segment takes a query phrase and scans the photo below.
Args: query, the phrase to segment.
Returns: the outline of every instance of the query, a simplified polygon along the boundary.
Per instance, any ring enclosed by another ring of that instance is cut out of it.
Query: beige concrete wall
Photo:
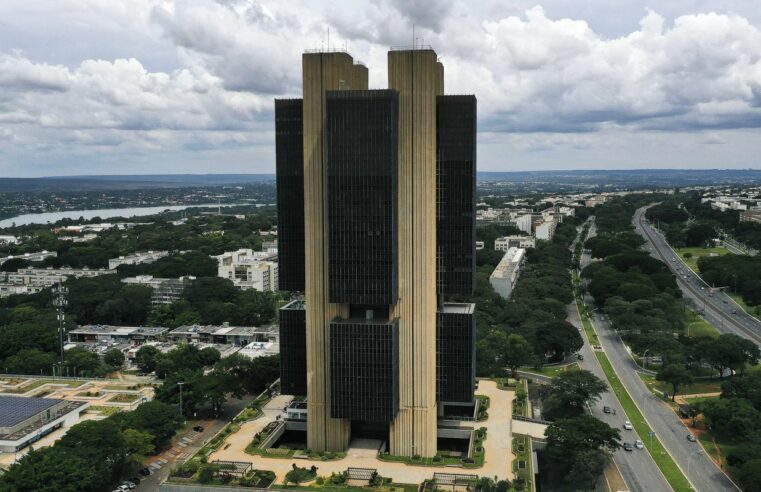
[[[351,90],[368,90],[368,79],[369,75],[367,67],[358,63],[353,66],[353,73]]]
[[[350,426],[348,421],[329,418],[330,392],[328,372],[329,362],[328,337],[328,323],[333,317],[346,315],[346,307],[328,303],[327,234],[327,209],[326,196],[327,175],[324,125],[325,121],[325,92],[329,90],[350,89],[354,74],[353,58],[345,53],[311,53],[302,55],[303,87],[305,226],[306,275],[305,279],[306,297],[308,418],[307,423],[307,448],[317,451],[331,451],[344,450],[348,445]]]
[[[435,347],[436,277],[436,96],[443,91],[443,68],[433,50],[389,51],[388,58],[388,72],[389,88],[399,91],[399,185],[398,192],[399,302],[392,308],[392,316],[399,317],[400,412],[391,426],[390,439],[390,452],[395,455],[410,455],[433,456],[436,452],[436,351]]]

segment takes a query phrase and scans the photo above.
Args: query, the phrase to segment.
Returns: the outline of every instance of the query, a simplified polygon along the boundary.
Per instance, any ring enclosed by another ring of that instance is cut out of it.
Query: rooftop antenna
[[[413,51],[415,48],[415,25],[413,22],[412,30],[413,46]]]
[[[330,30],[328,26],[327,33],[327,50],[330,51]]]

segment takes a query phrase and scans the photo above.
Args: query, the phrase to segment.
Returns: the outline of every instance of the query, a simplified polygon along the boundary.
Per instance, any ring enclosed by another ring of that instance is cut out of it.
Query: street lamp
[[[647,369],[647,352],[652,348],[648,348],[648,350],[647,348],[643,354],[644,368],[645,369]]]
[[[182,392],[182,386],[186,383],[182,382],[178,382],[177,385],[179,386],[180,394],[179,405],[180,415],[184,417],[183,411],[182,400],[183,393]]]

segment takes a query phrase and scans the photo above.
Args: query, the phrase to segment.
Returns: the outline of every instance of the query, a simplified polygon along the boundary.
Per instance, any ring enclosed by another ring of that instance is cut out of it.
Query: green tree
[[[561,408],[567,411],[572,415],[579,415],[583,413],[585,406],[599,399],[602,394],[607,391],[607,387],[605,383],[592,373],[586,370],[572,370],[563,372],[553,379],[550,384],[551,394],[552,408]]]
[[[611,455],[620,445],[620,432],[594,417],[585,414],[573,418],[561,419],[548,426],[545,432],[547,443],[545,451],[555,466],[549,471],[556,479],[568,485],[586,488],[592,488],[603,471]]]
[[[523,336],[516,334],[511,334],[506,337],[504,348],[502,348],[503,354],[502,360],[506,366],[510,368],[511,372],[513,378],[517,378],[517,371],[518,367],[529,364],[533,359],[532,346]]]
[[[738,479],[744,491],[756,491],[761,490],[761,457],[747,462],[740,468],[738,475]]]
[[[157,348],[151,345],[144,345],[135,353],[135,363],[143,373],[152,373],[156,368],[157,359],[161,356],[161,351]]]
[[[739,437],[746,436],[759,429],[759,420],[761,417],[761,413],[757,410],[746,400],[739,398],[708,400],[703,401],[698,404],[698,410],[703,413],[705,423],[711,428],[713,428],[732,437]]]
[[[583,345],[583,340],[577,329],[572,325],[566,321],[558,320],[540,324],[536,329],[535,333],[534,348],[538,356],[548,357],[550,361],[561,361],[567,356],[581,349]]]
[[[105,352],[103,356],[104,363],[112,370],[117,370],[123,367],[125,359],[124,353],[120,349],[114,348]]]
[[[65,366],[71,375],[84,376],[102,376],[105,372],[105,368],[98,355],[81,347],[75,347],[65,352]]]
[[[675,401],[675,396],[679,388],[684,385],[688,385],[692,383],[692,377],[686,367],[680,364],[667,364],[669,365],[662,366],[657,373],[656,378],[657,380],[666,382],[670,384],[672,388],[671,399]]]
[[[155,437],[150,433],[130,428],[122,431],[122,436],[128,457],[128,461],[133,464],[142,464],[148,456],[154,452],[155,448],[154,441]]]

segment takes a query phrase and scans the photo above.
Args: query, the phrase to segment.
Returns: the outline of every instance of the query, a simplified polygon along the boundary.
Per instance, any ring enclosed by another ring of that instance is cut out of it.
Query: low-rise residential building
[[[169,255],[169,251],[147,251],[145,252],[137,252],[130,255],[122,256],[117,258],[109,259],[109,269],[115,269],[121,265],[133,265],[153,262]]]
[[[530,213],[520,215],[516,216],[513,221],[518,229],[527,234],[532,234],[533,215]]]
[[[50,398],[31,398],[19,396],[0,395],[0,452],[14,453],[19,451],[65,425],[69,427],[79,422],[80,416],[89,406],[89,402],[77,401],[72,401]]]
[[[68,341],[71,343],[83,343],[87,344],[110,343],[140,345],[149,341],[155,341],[163,339],[169,328],[163,327],[135,327],[103,325],[84,325],[68,332]]]
[[[607,201],[607,197],[604,195],[598,195],[586,199],[584,203],[587,208],[593,208],[599,205],[603,204]]]
[[[86,269],[56,268],[23,268],[15,272],[0,272],[0,297],[16,294],[30,294],[39,292],[42,290],[63,282],[69,277],[90,277],[107,274],[115,274],[115,271],[102,269],[96,270]]]
[[[511,247],[507,251],[491,275],[489,280],[491,285],[498,294],[505,299],[509,299],[513,289],[519,277],[520,271],[525,261],[525,249],[521,248]]]
[[[141,275],[133,277],[129,277],[122,279],[123,283],[134,285],[140,285],[147,286],[152,288],[152,305],[167,304],[177,301],[181,298],[183,290],[196,277],[190,276],[185,276],[178,278],[157,278],[150,275]]]
[[[506,236],[495,239],[494,244],[494,249],[497,251],[507,251],[510,247],[525,248],[535,248],[536,238],[529,236],[513,235],[511,236]]]
[[[10,235],[0,235],[0,244],[18,244],[19,240],[17,237]]]
[[[228,345],[232,345],[243,347],[255,342],[268,342],[273,339],[277,339],[278,333],[277,327],[270,326],[260,327],[252,327],[230,326],[227,323],[220,326],[198,325],[181,326],[173,330],[167,334],[167,338],[174,342],[201,343],[210,343]]]
[[[21,285],[4,282],[0,282],[0,297],[6,297],[12,295],[25,295],[37,293],[42,291],[46,287],[42,286],[28,285]]]
[[[224,253],[215,257],[218,262],[218,276],[232,281],[235,286],[241,289],[254,289],[260,291],[278,291],[278,272],[277,253],[270,251],[257,252],[250,249],[241,249],[236,251]]]
[[[29,262],[37,262],[45,260],[46,258],[55,257],[57,256],[57,252],[44,250],[43,251],[31,253],[25,253],[21,255],[11,255],[4,257],[0,258],[0,265],[1,265],[10,260],[15,259],[20,259]]]
[[[534,235],[537,240],[551,240],[554,235],[555,230],[557,226],[557,222],[554,218],[547,220],[543,219],[543,220],[535,225]]]
[[[16,270],[19,275],[37,275],[41,276],[50,275],[57,275],[67,277],[73,277],[77,278],[88,277],[94,277],[102,275],[108,275],[117,274],[116,270],[103,268],[97,269],[91,269],[86,267],[82,268],[71,268],[67,267],[57,268],[50,267],[42,268],[27,267]]]
[[[750,210],[740,211],[740,222],[752,222],[761,223],[761,209],[748,209]]]

